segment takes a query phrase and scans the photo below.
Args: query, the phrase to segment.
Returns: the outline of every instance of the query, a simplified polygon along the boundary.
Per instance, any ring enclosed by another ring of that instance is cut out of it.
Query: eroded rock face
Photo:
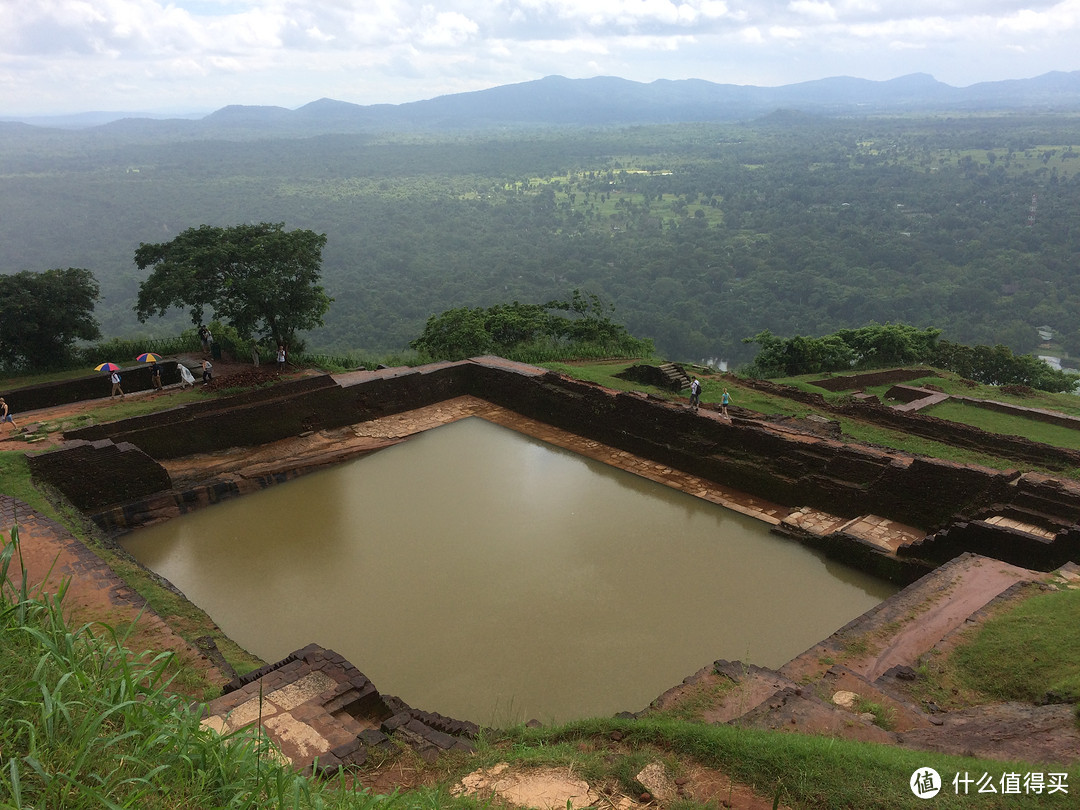
[[[1021,703],[1009,702],[940,714],[940,723],[927,728],[911,730],[897,736],[899,744],[905,747],[963,756],[970,756],[1044,763],[1075,762],[1080,751],[1080,731],[1076,724],[1072,705],[1035,706]]]

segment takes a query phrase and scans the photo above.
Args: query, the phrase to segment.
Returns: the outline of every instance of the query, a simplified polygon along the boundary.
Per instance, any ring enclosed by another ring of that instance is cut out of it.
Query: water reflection
[[[138,532],[124,542],[135,556],[178,586],[234,639],[266,660],[276,660],[311,641],[338,650],[384,690],[416,706],[488,725],[535,717],[545,721],[640,710],[654,697],[715,658],[737,658],[776,667],[890,595],[895,588],[770,534],[761,522],[473,417],[436,429],[377,454]]]

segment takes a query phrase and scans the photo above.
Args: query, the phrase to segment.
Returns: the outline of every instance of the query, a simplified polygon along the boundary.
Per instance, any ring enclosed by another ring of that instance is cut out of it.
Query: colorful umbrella
[[[110,362],[106,362],[98,365],[95,368],[96,371],[106,371],[110,372],[119,370],[120,366]]]
[[[151,352],[146,352],[136,357],[136,362],[156,362],[161,360],[161,356]]]

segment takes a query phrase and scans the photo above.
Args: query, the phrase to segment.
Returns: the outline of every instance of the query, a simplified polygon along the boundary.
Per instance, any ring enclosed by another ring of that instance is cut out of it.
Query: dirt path
[[[53,449],[62,443],[62,437],[59,430],[51,432],[44,441],[28,441],[34,426],[40,423],[48,423],[58,425],[75,418],[117,404],[120,399],[109,397],[107,381],[103,378],[102,397],[29,411],[17,412],[12,415],[19,427],[15,429],[0,424],[0,451],[22,450],[36,452]],[[261,377],[276,376],[276,368],[268,365],[261,366],[257,369],[249,363],[240,362],[225,357],[214,361],[213,379],[207,388],[207,392],[236,384],[255,374]],[[161,392],[150,390],[134,392],[125,395],[123,402],[129,402],[168,399],[183,391],[178,384],[171,384]],[[190,366],[195,366],[201,358],[198,354],[184,354],[168,357]],[[308,370],[290,367],[282,379],[286,379],[316,373]],[[203,390],[201,379],[197,377],[195,390]]]
[[[224,684],[227,680],[208,659],[186,642],[159,616],[150,609],[143,598],[131,588],[103,561],[60,524],[44,516],[8,495],[0,494],[0,531],[7,542],[17,522],[20,543],[17,556],[9,569],[10,587],[18,589],[23,581],[22,570],[30,589],[41,588],[45,593],[56,594],[66,587],[62,603],[65,616],[75,625],[91,622],[101,622],[119,628],[135,623],[135,631],[126,646],[133,649],[172,650],[179,656],[181,666],[194,668],[211,683]]]
[[[934,594],[909,607],[911,620],[904,623],[891,635],[884,646],[862,660],[849,661],[846,666],[871,681],[876,680],[892,667],[900,665],[913,666],[918,660],[951,634],[965,626],[983,608],[1018,582],[1029,582],[1044,578],[1043,574],[989,558],[970,557],[953,569],[955,576],[948,591],[936,599]]]

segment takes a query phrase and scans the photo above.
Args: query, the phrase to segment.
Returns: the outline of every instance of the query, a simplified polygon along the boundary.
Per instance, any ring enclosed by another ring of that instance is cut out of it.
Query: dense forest
[[[321,328],[306,334],[309,350],[399,350],[420,335],[430,315],[452,308],[550,301],[577,289],[600,295],[633,336],[653,339],[659,352],[673,359],[748,361],[756,350],[742,339],[761,333],[817,336],[870,323],[897,322],[940,329],[947,340],[1033,351],[1041,341],[1035,327],[1050,326],[1064,350],[1080,356],[1080,119],[1066,115],[835,119],[781,112],[749,124],[684,124],[589,130],[574,128],[435,136],[334,135],[237,141],[191,139],[166,143],[93,131],[61,132],[7,124],[0,142],[0,273],[70,267],[89,268],[100,283],[102,298],[96,313],[105,336],[160,335],[189,325],[185,313],[139,325],[133,310],[143,273],[132,259],[140,244],[167,241],[188,228],[273,221],[326,234],[322,282],[333,303]]]

